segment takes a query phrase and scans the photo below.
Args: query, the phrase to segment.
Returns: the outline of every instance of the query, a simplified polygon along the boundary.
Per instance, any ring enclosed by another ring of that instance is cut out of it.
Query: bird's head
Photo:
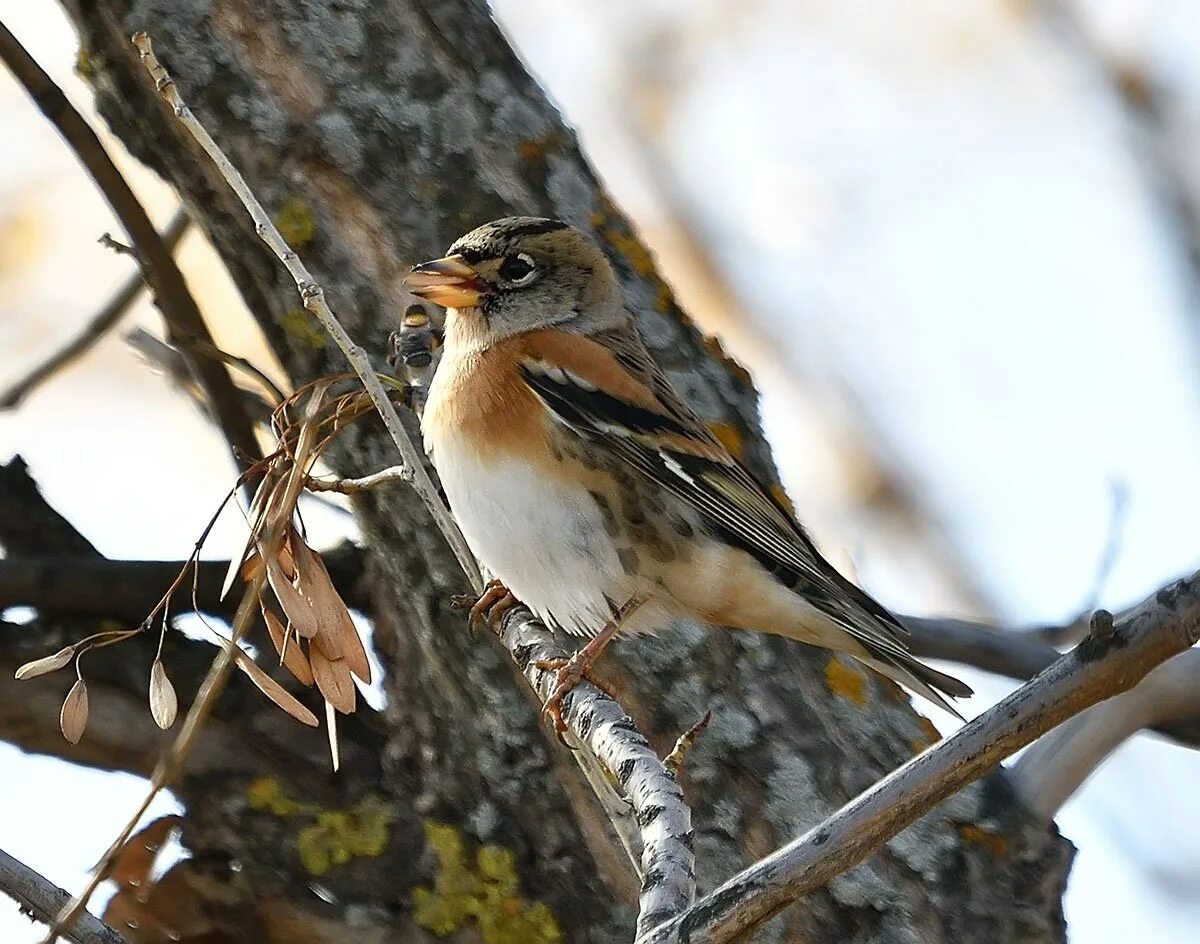
[[[622,315],[623,303],[615,274],[602,252],[585,233],[559,220],[513,216],[486,224],[457,239],[444,257],[415,266],[404,281],[410,292],[452,310],[451,321],[466,320],[473,331],[484,334],[488,344],[516,334],[551,326],[587,332],[613,324]]]

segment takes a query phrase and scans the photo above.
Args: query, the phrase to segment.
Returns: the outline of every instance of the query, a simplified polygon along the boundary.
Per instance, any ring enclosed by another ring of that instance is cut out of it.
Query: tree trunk
[[[592,232],[609,253],[637,309],[648,344],[676,384],[758,472],[776,481],[748,376],[686,320],[648,255],[583,158],[573,135],[506,43],[482,1],[214,0],[64,0],[82,39],[84,67],[106,120],[131,150],[173,184],[218,250],[295,384],[346,366],[304,311],[291,280],[258,241],[248,217],[160,103],[128,39],[146,29],[187,100],[274,215],[285,205],[315,223],[315,235],[297,246],[349,330],[381,363],[385,340],[409,302],[399,280],[412,262],[438,255],[461,233],[489,219],[513,213],[559,216]],[[254,732],[241,763],[197,760],[179,791],[188,808],[185,841],[201,860],[236,858],[239,894],[320,923],[328,940],[418,940],[462,930],[464,940],[631,941],[637,886],[602,813],[564,750],[549,737],[505,653],[490,639],[471,640],[448,599],[468,587],[419,502],[401,486],[360,497],[355,506],[370,551],[367,581],[389,702],[381,720],[349,724],[351,749],[339,777],[321,775],[317,736],[302,741],[288,720],[222,710],[213,743],[229,723]],[[766,636],[684,627],[655,639],[623,641],[601,667],[651,742],[664,750],[710,707],[714,720],[688,758],[684,787],[693,806],[698,876],[702,891],[796,834],[929,743],[935,732],[895,687],[821,651]],[[1047,942],[1063,940],[1062,893],[1070,860],[1069,845],[1019,809],[1001,773],[965,792],[759,933],[762,941]],[[396,459],[380,424],[359,424],[329,456],[340,474],[363,475]],[[373,808],[385,809],[385,840],[374,845],[341,835],[340,810],[366,832]],[[480,873],[506,856],[481,844],[513,853],[514,871],[488,884]],[[295,797],[317,802],[328,816],[288,813]],[[327,889],[334,905],[316,899],[312,885]],[[263,754],[260,741],[291,748]]]

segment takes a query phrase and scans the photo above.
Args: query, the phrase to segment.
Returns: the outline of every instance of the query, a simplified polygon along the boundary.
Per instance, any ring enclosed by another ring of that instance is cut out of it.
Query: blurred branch
[[[1048,823],[1065,802],[1118,746],[1141,729],[1181,721],[1195,722],[1200,716],[1200,649],[1191,649],[1160,665],[1131,690],[1091,708],[1047,734],[1027,750],[1011,769],[1012,782],[1025,805]]]
[[[0,57],[81,161],[131,239],[142,268],[143,276],[165,321],[171,342],[183,352],[194,376],[205,391],[233,452],[235,464],[240,468],[239,454],[257,461],[261,455],[252,420],[246,414],[240,396],[224,365],[201,352],[200,345],[213,345],[213,338],[168,247],[153,225],[135,194],[110,158],[95,132],[69,102],[65,95],[1,22],[0,27]]]
[[[858,863],[942,801],[974,781],[1038,737],[1091,706],[1131,689],[1157,666],[1200,641],[1200,576],[1200,572],[1160,590],[1116,624],[1105,610],[1093,615],[1091,633],[1082,643],[1035,678],[951,735],[901,766],[804,835],[739,874],[697,902],[683,914],[653,931],[641,944],[718,944],[736,939]]]
[[[0,609],[21,605],[33,607],[41,614],[59,617],[104,617],[136,625],[144,618],[185,565],[186,561],[112,560],[98,556],[23,556],[0,559]],[[361,609],[366,602],[358,585],[364,569],[364,553],[348,541],[320,554],[333,580],[349,606]],[[236,609],[236,601],[220,597],[221,587],[229,566],[228,561],[208,560],[198,563],[195,603],[202,612],[228,619]],[[177,611],[191,612],[194,608],[191,595],[181,593]]]
[[[125,282],[112,297],[75,337],[0,395],[0,410],[12,409],[18,406],[40,386],[85,354],[115,326],[136,300],[146,283],[140,267]],[[191,222],[182,207],[174,214],[162,235],[162,240],[168,251],[174,251]]]
[[[16,455],[8,463],[0,463],[0,542],[9,558],[19,555],[57,554],[99,557],[99,551],[61,515],[45,501],[21,456]]]
[[[69,899],[68,893],[56,886],[47,879],[7,853],[0,849],[0,890],[16,901],[23,911],[37,920],[48,924],[53,921],[54,916]],[[102,921],[88,912],[82,912],[72,926],[62,930],[63,935],[77,944],[125,944],[125,939]]]

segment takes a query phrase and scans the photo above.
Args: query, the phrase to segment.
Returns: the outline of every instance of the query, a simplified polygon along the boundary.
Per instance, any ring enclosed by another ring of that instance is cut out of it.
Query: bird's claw
[[[468,626],[473,637],[482,625],[485,625],[494,632],[498,630],[500,620],[506,612],[518,602],[505,585],[498,580],[492,579],[485,587],[483,592],[477,599],[466,595],[458,596],[452,600],[452,604],[458,608],[465,609],[469,608]]]
[[[549,696],[543,706],[542,713],[553,721],[555,730],[561,740],[568,727],[563,717],[563,700],[580,682],[586,680],[610,697],[615,698],[612,688],[592,675],[592,669],[595,658],[584,650],[580,650],[569,658],[556,658],[539,660],[534,663],[535,667],[544,671],[556,671],[555,683]]]

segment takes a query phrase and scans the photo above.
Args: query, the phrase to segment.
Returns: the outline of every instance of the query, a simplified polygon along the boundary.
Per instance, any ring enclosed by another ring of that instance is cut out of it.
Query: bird
[[[892,613],[827,562],[797,518],[739,461],[671,385],[639,336],[634,313],[604,252],[584,231],[558,219],[508,216],[480,226],[453,242],[445,256],[416,265],[404,279],[409,292],[446,309],[443,345],[421,418],[423,443],[468,546],[495,579],[480,598],[474,615],[519,601],[550,627],[590,639],[569,659],[543,665],[558,672],[544,708],[561,733],[563,701],[617,633],[654,633],[682,618],[714,626],[771,633],[849,655],[956,715],[946,698],[972,695],[968,685],[919,661],[907,650],[907,631]]]

